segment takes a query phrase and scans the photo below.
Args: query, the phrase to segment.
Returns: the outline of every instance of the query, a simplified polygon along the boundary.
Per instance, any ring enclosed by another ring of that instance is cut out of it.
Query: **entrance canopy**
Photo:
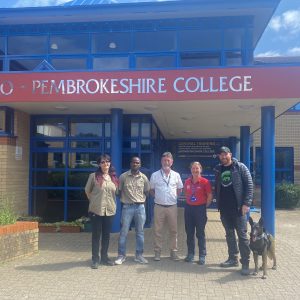
[[[222,137],[239,136],[241,126],[249,126],[252,132],[261,127],[261,107],[270,106],[275,106],[275,116],[277,117],[299,102],[300,94],[300,86],[298,80],[300,73],[300,67],[254,67],[250,68],[223,68],[188,70],[105,72],[62,72],[50,73],[46,72],[26,74],[1,74],[0,97],[1,105],[6,105],[31,114],[109,114],[113,108],[121,108],[124,114],[152,114],[160,130],[167,139],[177,138],[213,138]]]

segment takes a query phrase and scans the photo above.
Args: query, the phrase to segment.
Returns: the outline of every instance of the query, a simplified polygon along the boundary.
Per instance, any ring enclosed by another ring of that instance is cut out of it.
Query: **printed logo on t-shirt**
[[[231,172],[228,170],[224,171],[221,175],[221,183],[223,187],[227,187],[231,185],[232,185],[232,179]]]

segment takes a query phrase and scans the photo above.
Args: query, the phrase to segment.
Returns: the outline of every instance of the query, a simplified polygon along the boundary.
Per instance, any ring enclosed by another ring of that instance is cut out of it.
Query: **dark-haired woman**
[[[108,252],[110,236],[110,233],[114,216],[116,212],[116,193],[118,185],[118,180],[111,162],[110,155],[104,154],[97,159],[97,163],[99,167],[96,172],[90,174],[85,187],[85,192],[89,201],[89,209],[88,209],[91,220],[92,230],[92,264],[90,268],[97,269],[100,264],[111,266],[115,263],[108,258]],[[101,260],[99,255],[100,241],[101,237]]]

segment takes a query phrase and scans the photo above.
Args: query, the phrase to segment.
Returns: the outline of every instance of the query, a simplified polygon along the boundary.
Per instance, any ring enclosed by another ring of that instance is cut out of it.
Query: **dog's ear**
[[[253,222],[254,223],[252,218],[251,217],[250,215],[249,218],[249,222],[251,226],[253,226]]]
[[[264,222],[263,217],[261,217],[259,221],[259,225],[262,227]]]

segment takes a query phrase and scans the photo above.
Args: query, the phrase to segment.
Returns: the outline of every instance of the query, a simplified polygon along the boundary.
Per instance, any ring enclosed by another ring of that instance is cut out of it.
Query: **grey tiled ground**
[[[134,248],[134,232],[130,232],[128,243],[128,261],[121,266],[109,267],[102,266],[97,270],[90,270],[90,233],[70,234],[40,234],[40,249],[39,253],[30,257],[0,265],[0,299],[149,299],[296,299],[300,299],[300,210],[295,211],[276,211],[276,247],[278,263],[278,270],[274,271],[269,268],[269,275],[267,280],[263,280],[259,277],[243,277],[239,275],[238,268],[224,270],[218,267],[219,263],[227,258],[223,229],[217,211],[210,211],[206,232],[208,249],[207,264],[203,266],[182,262],[173,262],[168,257],[167,244],[164,249],[162,261],[158,262],[152,261],[152,229],[145,229],[146,235],[145,255],[149,260],[149,265],[140,265],[133,262]],[[180,254],[183,258],[186,251],[183,221],[183,209],[179,208],[179,238]],[[115,258],[117,254],[117,242],[118,234],[112,234],[110,249],[110,256]],[[252,217],[257,219],[259,215],[253,212]]]

